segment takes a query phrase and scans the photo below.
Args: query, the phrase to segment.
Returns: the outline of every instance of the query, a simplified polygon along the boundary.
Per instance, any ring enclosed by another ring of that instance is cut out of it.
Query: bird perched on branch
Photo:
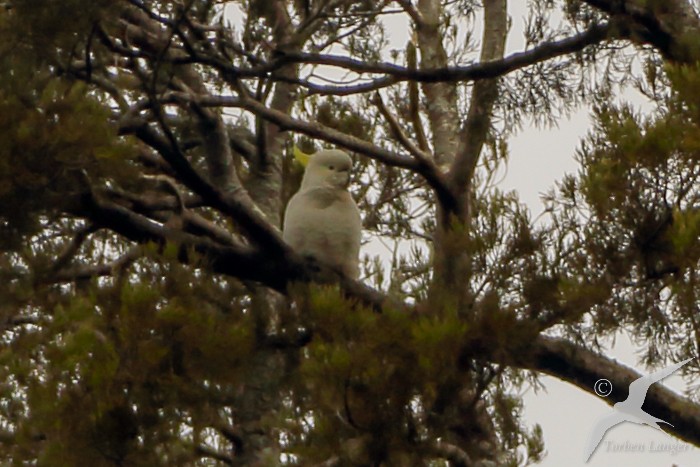
[[[299,190],[289,201],[284,219],[283,239],[298,253],[304,256],[309,256],[338,270],[350,278],[357,279],[359,275],[359,255],[362,225],[359,209],[347,189],[350,179],[352,161],[348,154],[339,150],[322,150],[312,155],[307,155],[294,147],[294,157],[306,168]]]

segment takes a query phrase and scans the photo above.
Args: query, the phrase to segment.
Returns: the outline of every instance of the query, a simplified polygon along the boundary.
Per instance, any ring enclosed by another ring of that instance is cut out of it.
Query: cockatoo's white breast
[[[362,223],[358,207],[347,190],[353,160],[341,150],[323,150],[310,157],[300,189],[291,199],[287,207],[284,222],[283,239],[298,253],[305,256],[310,256],[335,268],[352,278],[359,277],[359,255]]]
[[[291,198],[285,216],[283,238],[300,255],[310,256],[335,268],[352,278],[359,277],[359,255],[362,225],[359,209],[349,193],[345,190],[321,187],[300,191]]]

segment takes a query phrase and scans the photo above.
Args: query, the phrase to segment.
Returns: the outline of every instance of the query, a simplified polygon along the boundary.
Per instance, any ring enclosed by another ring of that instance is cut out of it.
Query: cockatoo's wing
[[[623,413],[614,410],[613,412],[599,419],[589,435],[588,441],[587,441],[583,455],[584,462],[587,462],[602,440],[607,430],[616,425],[627,420],[627,416]]]
[[[633,406],[637,406],[641,407],[644,402],[648,390],[651,385],[667,377],[684,365],[694,359],[690,358],[678,363],[667,367],[646,376],[640,378],[632,382],[629,387],[629,394],[625,402]]]

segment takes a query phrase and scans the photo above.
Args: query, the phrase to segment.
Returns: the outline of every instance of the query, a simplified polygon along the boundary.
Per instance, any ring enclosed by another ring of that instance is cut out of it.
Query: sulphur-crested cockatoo
[[[347,189],[349,183],[352,160],[345,152],[338,150],[322,150],[310,156],[304,154],[295,147],[295,158],[306,167],[300,188],[288,203],[284,219],[283,239],[298,253],[304,256],[309,256],[338,270],[350,278],[356,279],[359,275],[359,255],[362,225],[359,209]]]

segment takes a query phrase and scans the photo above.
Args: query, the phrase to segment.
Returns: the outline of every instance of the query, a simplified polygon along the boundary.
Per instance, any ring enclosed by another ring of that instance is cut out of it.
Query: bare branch
[[[347,96],[357,94],[363,94],[382,89],[394,85],[402,80],[393,76],[384,76],[370,81],[351,85],[345,85],[341,86],[335,85],[323,85],[312,83],[307,80],[301,80],[295,81],[301,86],[308,90],[308,95],[326,95]]]
[[[110,263],[98,265],[89,265],[76,267],[62,270],[58,270],[54,273],[47,276],[40,281],[43,283],[55,283],[70,282],[99,277],[109,276],[115,273],[116,271],[124,268],[140,257],[141,253],[139,248],[131,248],[128,252]]]
[[[440,441],[436,441],[432,447],[432,450],[436,456],[448,461],[455,467],[476,467],[477,464],[473,463],[469,455],[461,449],[455,445]]]
[[[650,44],[660,51],[663,56],[668,60],[684,63],[697,61],[697,52],[695,47],[690,46],[689,37],[697,34],[700,27],[700,19],[691,2],[684,0],[675,0],[664,2],[663,8],[659,8],[656,3],[643,0],[583,0],[588,4],[609,14],[617,21],[617,26],[621,34],[636,42]]]
[[[449,204],[454,204],[454,199],[451,192],[447,189],[442,175],[432,161],[421,160],[403,156],[355,137],[318,123],[301,121],[293,118],[286,114],[269,108],[253,99],[247,98],[238,98],[227,96],[196,96],[192,94],[178,93],[170,93],[171,98],[178,100],[197,100],[200,105],[207,106],[236,107],[243,108],[270,121],[287,130],[292,130],[329,142],[392,166],[409,169],[423,176],[442,201]],[[151,134],[148,139],[155,138]]]
[[[441,202],[453,205],[455,201],[451,192],[447,188],[442,175],[432,161],[409,158],[377,146],[371,143],[317,123],[307,122],[294,119],[286,114],[270,109],[251,99],[244,99],[239,101],[239,106],[279,125],[284,128],[292,130],[338,145],[389,165],[409,169],[423,176],[436,193]]]
[[[477,162],[490,129],[492,108],[498,96],[498,84],[496,78],[477,82],[472,91],[470,105],[467,119],[460,132],[459,144],[457,152],[449,174],[451,185],[460,192],[468,192]],[[507,6],[505,0],[485,0],[484,5],[484,22],[483,45],[481,53],[481,61],[487,63],[501,59],[504,53],[507,33]]]
[[[426,164],[432,164],[432,156],[428,154],[417,146],[404,132],[395,116],[389,111],[382,99],[380,94],[378,92],[373,100],[373,101],[388,123],[393,134],[402,145],[417,159]]]
[[[335,95],[347,95],[370,92],[390,86],[399,82],[411,80],[426,83],[475,81],[502,76],[510,72],[550,59],[578,51],[588,46],[602,41],[611,36],[613,29],[608,22],[590,27],[585,31],[564,39],[543,43],[531,50],[515,53],[501,60],[462,66],[414,69],[389,63],[371,63],[342,56],[290,51],[276,51],[276,56],[271,62],[248,68],[238,68],[216,57],[193,51],[194,55],[184,57],[180,52],[163,59],[176,63],[201,63],[219,70],[224,78],[231,84],[243,78],[269,77],[275,80],[299,85],[309,90],[310,94]],[[300,79],[277,75],[275,71],[290,64],[324,65],[342,68],[362,75],[367,74],[384,75],[363,83],[345,86],[321,85]],[[134,56],[134,50],[121,47],[105,36],[104,41],[112,50],[126,56]],[[149,44],[150,37],[141,33],[138,37],[140,47]],[[154,46],[150,45],[143,50],[147,55],[153,53]]]
[[[411,18],[414,22],[414,24],[418,26],[423,23],[423,18],[421,14],[411,2],[411,0],[395,0]]]
[[[234,465],[234,458],[226,454],[216,450],[215,449],[205,445],[197,445],[195,448],[195,453],[200,456],[210,458],[222,462],[227,465]]]
[[[280,233],[276,228],[269,224],[265,217],[248,197],[245,191],[240,187],[231,192],[225,193],[205,180],[191,165],[179,149],[173,146],[150,127],[144,125],[131,129],[140,139],[158,151],[168,162],[184,184],[201,196],[208,203],[230,216],[247,232],[249,240],[283,256],[289,253],[288,247],[282,242]]]
[[[529,352],[514,352],[513,356],[517,360],[516,365],[542,372],[568,382],[593,395],[596,381],[603,378],[612,382],[613,392],[603,400],[610,405],[622,401],[627,397],[630,383],[642,376],[644,376],[618,362],[560,338],[541,336],[532,343],[533,358],[525,355]],[[696,445],[700,445],[700,407],[692,401],[675,393],[659,384],[650,386],[643,408],[647,411],[671,424],[667,429],[676,437]]]
[[[73,238],[51,267],[51,271],[57,271],[69,263],[81,248],[88,236],[96,230],[95,226],[91,224],[88,224],[77,231]]]
[[[499,77],[518,69],[560,56],[579,51],[588,46],[605,40],[613,30],[609,22],[592,26],[587,30],[567,38],[543,43],[529,50],[512,54],[503,59],[463,66],[428,68],[413,70],[409,68],[389,63],[370,63],[343,56],[297,52],[279,52],[277,58],[269,64],[257,69],[240,70],[242,76],[252,77],[267,73],[288,63],[297,63],[332,66],[349,70],[359,74],[374,74],[389,75],[376,80],[387,86],[389,77],[393,77],[393,83],[410,80],[426,83],[474,81]]]

